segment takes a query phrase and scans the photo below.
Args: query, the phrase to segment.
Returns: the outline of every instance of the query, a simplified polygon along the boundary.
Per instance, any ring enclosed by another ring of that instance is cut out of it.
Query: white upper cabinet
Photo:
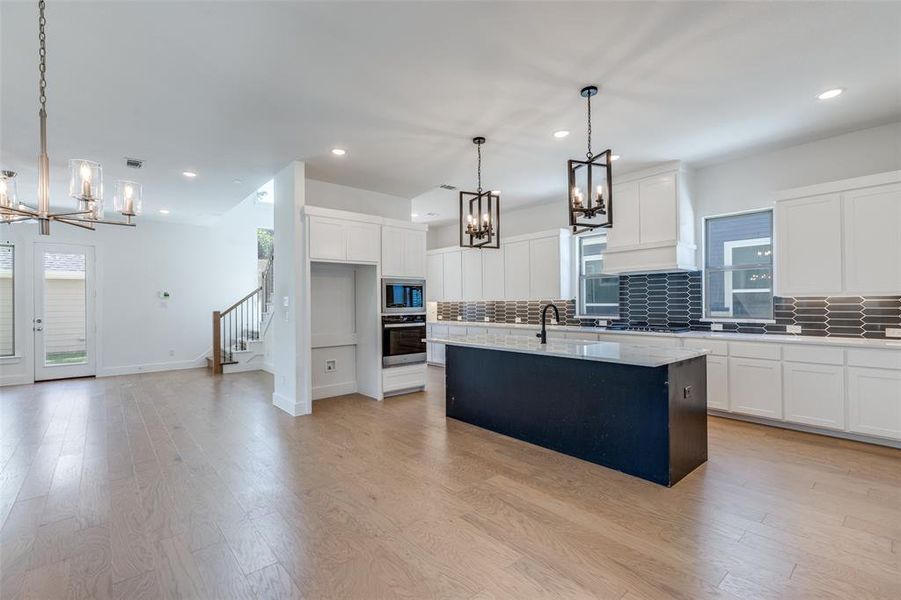
[[[427,274],[426,293],[427,301],[440,301],[444,300],[444,266],[442,254],[427,254]]]
[[[669,173],[652,177],[639,181],[639,202],[640,244],[650,244],[664,242],[676,242],[678,233],[676,181],[676,173]]]
[[[504,271],[505,299],[510,300],[524,300],[529,299],[530,287],[530,263],[530,245],[528,240],[524,240],[505,244]]]
[[[443,299],[450,301],[458,301],[463,299],[463,291],[461,250],[456,250],[443,254],[443,273],[444,277],[443,290]]]
[[[419,230],[402,227],[384,226],[382,230],[382,275],[393,277],[426,277],[426,231]]]
[[[549,300],[559,298],[561,291],[561,282],[560,237],[547,237],[529,241],[529,299]]]
[[[311,260],[320,260],[371,263],[378,263],[381,255],[380,225],[355,221],[316,216],[309,216],[309,251]]]
[[[485,300],[500,300],[505,298],[504,265],[505,246],[502,243],[501,248],[492,250],[482,250],[480,253],[482,263],[481,267],[482,281],[482,295]]]
[[[613,194],[614,202],[614,226],[608,230],[607,236],[608,242],[608,247],[624,247],[635,246],[639,244],[639,221],[640,217],[639,206],[639,181],[632,181],[614,186]]]
[[[776,294],[784,296],[875,295],[901,295],[901,171],[885,173],[784,191],[776,194]]]
[[[901,183],[847,192],[844,197],[845,237],[845,266],[846,288],[856,294],[901,294]]]
[[[777,204],[775,218],[776,226],[777,294],[785,296],[824,295],[837,295],[842,293],[842,253],[841,240],[842,230],[841,197],[838,193],[786,201]]]
[[[474,300],[478,301],[483,299],[483,276],[482,251],[473,249],[462,249],[462,298],[465,300]],[[483,252],[495,252],[490,249]]]
[[[608,232],[608,242],[604,263],[604,271],[611,274],[695,270],[694,215],[688,190],[686,174],[679,163],[669,163],[654,169],[626,175],[615,185],[613,199],[613,225]]]

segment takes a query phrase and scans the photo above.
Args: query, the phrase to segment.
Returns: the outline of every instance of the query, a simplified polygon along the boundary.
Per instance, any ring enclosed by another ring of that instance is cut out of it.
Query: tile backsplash
[[[775,323],[722,323],[723,330],[742,333],[785,334],[787,325],[800,325],[802,335],[877,338],[884,338],[886,327],[901,328],[901,296],[851,296],[847,297],[774,297]],[[613,322],[664,325],[671,327],[689,327],[693,330],[710,330],[710,324],[703,321],[702,278],[700,272],[679,272],[620,276],[619,292],[620,315],[606,320]],[[440,320],[480,322],[515,323],[539,324],[540,310],[548,301],[462,301],[464,302],[438,302],[437,313]],[[594,326],[597,319],[577,319],[574,300],[556,300],[556,304],[561,312],[561,320],[569,325]]]

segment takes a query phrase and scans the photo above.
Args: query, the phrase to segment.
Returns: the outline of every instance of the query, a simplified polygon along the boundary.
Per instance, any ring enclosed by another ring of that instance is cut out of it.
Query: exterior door
[[[95,374],[94,269],[94,250],[93,246],[49,244],[35,244],[34,288],[34,321],[35,381],[75,377],[91,376]]]

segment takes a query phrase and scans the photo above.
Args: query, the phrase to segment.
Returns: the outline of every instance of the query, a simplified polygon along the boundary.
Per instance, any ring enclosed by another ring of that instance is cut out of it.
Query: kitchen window
[[[603,275],[603,255],[606,248],[606,234],[576,237],[577,251],[578,285],[577,312],[579,316],[600,317],[619,317],[619,276]]]
[[[14,326],[15,315],[14,310],[14,245],[0,244],[0,356],[11,356],[15,354]]]
[[[704,317],[709,320],[744,321],[773,321],[773,252],[772,239],[773,217],[771,210],[760,211],[706,218],[704,225],[705,268],[704,273]]]

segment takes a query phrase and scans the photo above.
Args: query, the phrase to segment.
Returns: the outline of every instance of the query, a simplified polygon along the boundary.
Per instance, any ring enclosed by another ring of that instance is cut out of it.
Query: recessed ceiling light
[[[344,149],[338,148],[333,148],[331,151],[332,154],[338,156],[343,156],[347,153]]]
[[[615,161],[620,159],[620,155],[614,154],[612,155],[611,156],[611,161]]]
[[[238,178],[234,178],[236,179],[233,179],[233,183],[237,184],[241,184],[242,182],[242,180]]]
[[[418,217],[419,216],[418,213],[411,213],[411,217],[414,218]]]
[[[197,173],[192,171],[183,171],[182,175],[185,177],[189,178],[193,178],[197,177]]]
[[[844,92],[844,88],[835,88],[824,91],[817,95],[818,100],[826,100],[834,98],[840,95]]]
[[[560,131],[555,131],[553,134],[554,137],[560,139],[567,137],[570,133],[570,131],[566,130],[558,130]]]
[[[166,209],[160,209],[159,212],[161,214],[166,215],[170,214],[170,210]]]

